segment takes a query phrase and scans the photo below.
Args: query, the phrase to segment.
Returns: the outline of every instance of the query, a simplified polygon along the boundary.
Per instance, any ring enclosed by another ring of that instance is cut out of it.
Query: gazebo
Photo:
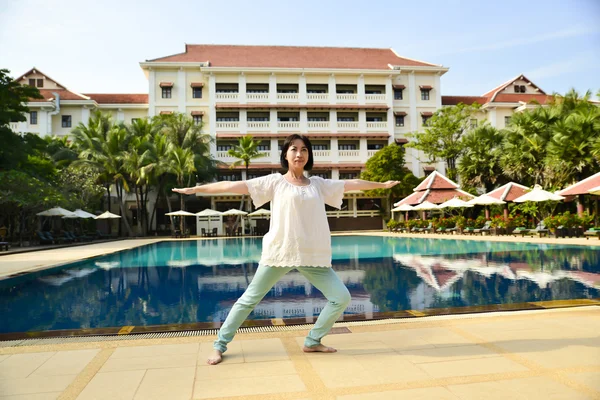
[[[584,209],[582,196],[590,194],[590,190],[596,187],[600,186],[600,172],[582,180],[562,190],[556,192],[556,194],[566,197],[569,196],[578,196],[577,212],[579,216],[583,216]],[[596,215],[597,213],[597,207],[598,198],[596,198]]]
[[[529,192],[530,188],[516,183],[514,182],[510,182],[500,187],[495,189],[485,195],[505,202],[506,203],[511,202]],[[509,216],[508,211],[508,206],[509,205],[505,204],[504,211],[504,217],[507,221]]]

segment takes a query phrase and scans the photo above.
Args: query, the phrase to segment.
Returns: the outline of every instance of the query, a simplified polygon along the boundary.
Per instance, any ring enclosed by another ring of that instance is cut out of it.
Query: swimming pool
[[[251,280],[260,257],[261,240],[253,238],[232,238],[228,239],[188,241],[165,241],[52,269],[0,281],[0,333],[134,326],[166,325],[204,322],[217,327]],[[351,292],[353,300],[343,316],[347,319],[369,319],[407,310],[414,312],[435,309],[573,299],[596,299],[600,297],[600,247],[594,247],[441,239],[359,236],[337,236],[332,238],[334,268]],[[313,322],[327,300],[296,271],[286,275],[261,302],[249,318],[255,320],[279,318]]]

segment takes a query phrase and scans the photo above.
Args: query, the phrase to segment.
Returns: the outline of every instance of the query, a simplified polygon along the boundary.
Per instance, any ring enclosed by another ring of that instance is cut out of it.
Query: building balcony
[[[366,93],[365,98],[366,103],[385,103],[386,101],[386,95],[384,94],[367,94]]]
[[[380,215],[379,210],[341,210],[337,211],[336,210],[332,211],[325,211],[328,217],[344,218],[359,217],[379,217]]]
[[[216,160],[228,163],[232,163],[239,160],[238,158],[230,156],[227,151],[217,151],[216,154]],[[269,158],[271,155],[271,151],[270,151],[259,152],[264,156],[253,160],[253,162],[258,163],[267,163],[269,162]]]
[[[380,150],[367,150],[367,154],[368,158],[370,158],[378,152]]]
[[[240,125],[239,121],[217,121],[216,124],[216,129],[222,131],[239,131],[240,127]]]
[[[300,129],[300,122],[298,121],[279,121],[278,120],[277,125],[278,130],[288,131],[292,130],[295,131],[299,131]]]
[[[306,97],[308,103],[328,103],[329,101],[329,94],[327,93],[307,93]]]
[[[331,150],[313,150],[313,156],[316,162],[317,161],[330,161],[331,159]]]
[[[372,122],[366,121],[367,131],[387,131],[387,123],[386,121],[376,122]]]
[[[360,158],[360,151],[358,150],[338,150],[338,159],[341,161],[358,161]]]
[[[357,121],[338,121],[337,123],[337,127],[338,131],[357,131],[359,128],[359,122]]]
[[[268,121],[251,121],[247,122],[247,129],[250,131],[265,131],[270,129],[270,122]]]
[[[317,131],[329,130],[330,126],[330,125],[329,121],[309,121],[308,120],[307,125],[308,130]]]
[[[239,93],[235,93],[235,92],[231,93],[227,92],[217,92],[216,94],[215,92],[215,97],[216,101],[220,102],[224,102],[239,103]]]
[[[264,103],[268,102],[269,97],[269,93],[247,93],[247,101],[250,102]]]
[[[299,101],[299,97],[298,93],[277,93],[277,102],[288,103],[296,103]]]
[[[358,101],[358,95],[354,93],[352,94],[338,94],[340,93],[336,94],[336,99],[338,103],[357,103]]]

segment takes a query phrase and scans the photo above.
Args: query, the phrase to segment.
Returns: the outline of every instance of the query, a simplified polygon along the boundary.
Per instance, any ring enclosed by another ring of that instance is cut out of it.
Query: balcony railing
[[[298,102],[298,93],[277,93],[277,101],[280,102]]]
[[[331,150],[314,150],[313,153],[314,158],[320,160],[329,161],[331,158]]]
[[[251,121],[247,122],[247,128],[250,130],[268,130],[270,126],[270,122],[268,121]]]
[[[386,99],[386,95],[384,94],[366,94],[365,97],[366,102],[369,103],[385,103]]]
[[[327,211],[326,213],[328,217],[336,217],[338,218],[343,217],[347,218],[350,217],[354,217],[355,210],[344,210],[342,211]],[[356,217],[377,217],[380,215],[378,210],[356,210]]]
[[[247,101],[252,102],[267,102],[269,97],[269,93],[247,93]]]
[[[299,130],[301,124],[297,121],[278,121],[277,125],[278,129],[291,130]]]
[[[337,102],[344,103],[356,103],[358,99],[358,98],[357,94],[336,94],[336,95]]]
[[[339,121],[338,120],[337,125],[338,130],[358,130],[360,124],[356,121]]]
[[[328,102],[329,100],[329,94],[327,93],[307,93],[307,102],[312,103],[319,103]]]
[[[338,155],[340,159],[345,158],[358,159],[360,154],[360,151],[358,150],[338,150]]]
[[[216,129],[221,130],[238,130],[240,125],[239,121],[217,121],[216,124]]]
[[[367,130],[374,130],[378,131],[387,130],[387,122],[383,121],[385,122],[367,122]]]
[[[215,95],[215,99],[218,101],[223,102],[239,102],[239,93],[221,93],[217,92]]]
[[[219,161],[228,162],[233,162],[239,160],[238,158],[230,156],[227,151],[217,151],[216,153],[216,157]],[[257,158],[256,157],[255,162],[267,162],[269,156],[270,158],[271,152],[269,151],[263,151],[263,152],[258,153],[263,155],[263,157]]]
[[[371,157],[380,150],[367,150],[367,156],[370,158]]]
[[[307,121],[307,126],[309,130],[318,130],[329,129],[329,121]]]

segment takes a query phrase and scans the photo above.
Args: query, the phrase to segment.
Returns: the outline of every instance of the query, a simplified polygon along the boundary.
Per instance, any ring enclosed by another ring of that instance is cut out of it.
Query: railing
[[[342,121],[338,121],[337,124],[338,130],[356,130],[359,128],[359,124],[357,121],[349,122]]]
[[[371,157],[380,150],[367,150],[367,156],[370,158]]]
[[[358,98],[357,94],[336,94],[336,98],[338,102],[352,103],[356,103],[358,99]]]
[[[313,150],[313,156],[317,159],[328,159],[328,161],[331,157],[331,150]]]
[[[11,131],[16,132],[20,132],[21,130],[21,126],[20,122],[10,122],[9,125]]]
[[[217,151],[216,154],[216,158],[221,161],[228,162],[233,162],[239,159],[228,154],[228,151]],[[263,151],[259,153],[264,157],[261,157],[254,159],[256,160],[263,160],[268,157],[270,157],[270,151]]]
[[[300,123],[297,121],[278,121],[278,123],[277,125],[278,129],[291,129],[298,130],[300,126]]]
[[[329,94],[327,93],[307,93],[307,102],[328,102],[329,100]]]
[[[308,121],[307,124],[308,129],[329,129],[329,121]]]
[[[386,100],[386,95],[384,94],[366,94],[365,97],[366,102],[369,103],[384,103]]]
[[[270,125],[270,122],[268,121],[248,121],[247,124],[248,129],[269,129]]]
[[[277,93],[277,101],[290,102],[297,102],[299,97],[298,98],[298,93]]]
[[[360,151],[358,150],[338,150],[338,156],[341,158],[353,158],[355,159],[359,157],[360,153]]]
[[[367,130],[387,130],[387,122],[367,122]]]
[[[239,100],[239,93],[221,93],[217,92],[215,95],[215,99],[218,101],[233,102],[238,102]]]
[[[269,96],[269,94],[267,93],[247,93],[247,99],[248,101],[257,102],[264,102],[268,100]]]
[[[346,210],[342,211],[327,211],[326,213],[328,217],[338,217],[336,218],[345,217],[354,217],[355,211],[351,210]],[[380,215],[378,210],[356,210],[356,217],[377,217]]]
[[[225,122],[221,121],[222,122],[217,121],[216,124],[216,129],[239,129],[239,121],[229,121]]]

